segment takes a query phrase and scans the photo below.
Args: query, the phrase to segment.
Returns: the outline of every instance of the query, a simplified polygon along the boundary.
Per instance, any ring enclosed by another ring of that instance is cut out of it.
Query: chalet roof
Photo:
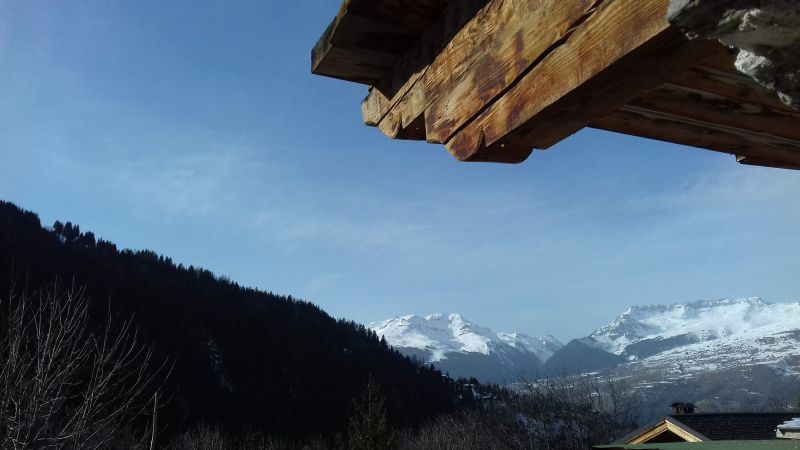
[[[661,433],[670,432],[689,442],[703,442],[727,440],[765,440],[776,439],[776,430],[779,425],[789,420],[798,413],[695,413],[693,414],[676,414],[668,415],[636,430],[620,439],[618,443],[639,443],[657,439]]]
[[[672,415],[671,418],[702,434],[715,441],[720,440],[762,440],[775,439],[777,426],[797,415],[796,413],[701,413],[698,414]]]
[[[442,144],[461,161],[522,162],[536,149],[547,149],[586,126],[733,154],[739,163],[800,169],[800,112],[779,101],[776,94],[736,69],[737,52],[714,40],[691,40],[667,20],[671,0],[356,0],[344,0],[338,13],[311,53],[313,73],[369,85],[369,92],[361,107],[364,122],[392,138],[420,140]],[[699,2],[711,8],[731,2]]]

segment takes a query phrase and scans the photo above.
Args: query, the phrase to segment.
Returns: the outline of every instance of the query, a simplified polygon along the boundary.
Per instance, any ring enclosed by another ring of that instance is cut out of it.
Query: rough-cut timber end
[[[485,140],[485,136],[482,132],[477,141],[476,141],[465,135],[459,134],[446,144],[446,147],[453,157],[462,162],[486,162],[512,164],[517,164],[523,162],[531,155],[534,150],[533,145],[497,143],[493,145],[487,146]]]
[[[536,149],[548,149],[586,126],[731,154],[742,164],[800,170],[800,80],[800,8],[791,0],[344,0],[337,15],[312,51],[312,72],[371,86],[361,105],[363,121],[393,139],[423,140],[442,145],[459,161],[520,163]]]

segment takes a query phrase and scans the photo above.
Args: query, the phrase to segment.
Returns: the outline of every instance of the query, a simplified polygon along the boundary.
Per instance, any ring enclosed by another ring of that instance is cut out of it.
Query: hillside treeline
[[[123,250],[68,221],[44,228],[35,214],[0,201],[0,449],[145,448],[211,450],[234,449],[589,449],[593,444],[609,442],[635,426],[636,402],[626,389],[611,381],[601,383],[584,377],[531,381],[513,392],[496,386],[482,386],[475,380],[455,380],[399,354],[361,324],[333,318],[312,303],[240,286],[205,269],[178,264],[152,251]]]
[[[0,201],[0,293],[7,311],[10,296],[29,295],[31,303],[53,289],[78,289],[87,301],[89,327],[102,328],[111,315],[119,325],[130,319],[137,344],[151,351],[150,363],[164,374],[158,417],[159,432],[168,437],[204,425],[230,434],[258,432],[289,439],[336,435],[346,429],[356,400],[371,379],[383,388],[387,418],[396,428],[414,427],[468,401],[469,393],[435,369],[422,366],[399,354],[362,325],[333,318],[310,302],[244,287],[204,269],[191,266],[186,267],[152,251],[123,250],[72,223],[57,222],[51,227],[43,227],[37,215]]]

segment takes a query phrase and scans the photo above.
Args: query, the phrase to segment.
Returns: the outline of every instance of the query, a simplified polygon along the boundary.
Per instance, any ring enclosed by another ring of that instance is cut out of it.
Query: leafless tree
[[[5,298],[0,299],[0,445],[4,449],[77,449],[104,448],[136,418],[142,414],[156,387],[157,377],[165,376],[164,366],[153,367],[151,350],[138,342],[138,334],[130,320],[119,321],[108,314],[100,327],[93,327],[89,314],[89,303],[82,288],[61,289],[56,281],[53,286],[29,295],[17,293],[13,287]]]
[[[639,400],[634,391],[621,380],[609,378],[598,378],[586,375],[564,375],[554,378],[523,381],[522,395],[518,399],[521,420],[526,421],[530,448],[553,449],[585,449],[597,444],[609,443],[635,428],[638,413],[637,408]]]
[[[767,398],[767,408],[769,411],[790,412],[800,412],[800,387],[794,389],[788,388],[782,388],[778,389]]]
[[[409,430],[399,433],[399,448],[412,450],[434,448],[443,450],[456,449],[499,449],[584,450],[591,449],[593,445],[610,443],[634,428],[638,412],[638,396],[624,382],[618,379],[563,375],[555,378],[523,380],[516,394],[488,400],[476,408],[441,417],[418,430]]]
[[[488,450],[525,449],[534,447],[526,447],[520,427],[509,409],[492,407],[488,409],[477,409],[461,411],[453,414],[442,416],[418,430],[406,430],[398,434],[398,448],[404,450],[425,450],[429,449],[450,450]]]
[[[239,436],[232,437],[224,434],[220,428],[202,424],[194,429],[175,436],[165,450],[326,450],[330,448],[325,442],[319,439],[313,440],[305,444],[293,443],[260,434],[245,433]]]

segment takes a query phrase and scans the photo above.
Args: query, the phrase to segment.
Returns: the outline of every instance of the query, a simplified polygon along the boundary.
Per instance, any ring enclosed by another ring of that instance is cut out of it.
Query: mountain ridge
[[[168,433],[178,434],[203,423],[229,433],[252,431],[285,438],[304,438],[311,435],[332,436],[347,429],[349,413],[369,382],[381,384],[388,419],[399,427],[416,426],[470,399],[470,391],[435,370],[419,366],[391,349],[361,324],[334,318],[311,302],[244,287],[208,270],[179,264],[150,250],[122,250],[71,223],[58,221],[51,227],[43,227],[38,215],[0,200],[0,304],[8,308],[10,292],[46,292],[65,279],[86,297],[92,327],[103,327],[102,318],[110,315],[122,321],[129,317],[139,343],[152,351],[153,361],[166,361],[171,371],[158,390],[168,400],[159,410],[159,423]]]
[[[585,336],[563,344],[548,335],[536,338],[520,333],[497,333],[467,320],[458,314],[421,316],[408,315],[366,325],[400,352],[464,377],[479,373],[496,381],[518,380],[521,373],[531,376],[555,376],[563,374],[593,373],[612,370],[619,374],[636,373],[651,381],[657,380],[657,372],[676,379],[683,379],[746,367],[762,366],[780,376],[800,376],[800,303],[772,303],[757,297],[744,297],[694,301],[665,305],[631,306],[611,321]],[[521,353],[510,359],[507,352],[511,348],[520,349],[526,339],[534,342]],[[552,338],[558,347],[547,347],[545,337]],[[492,376],[492,371],[504,373],[502,377]],[[423,326],[430,322],[437,322],[433,327]],[[438,334],[427,333],[433,328]],[[493,366],[490,370],[480,365]]]
[[[630,354],[629,348],[647,340],[658,339],[665,340],[684,336],[696,342],[701,342],[724,338],[743,332],[769,327],[791,328],[797,325],[796,319],[800,317],[800,303],[775,303],[767,302],[758,297],[716,299],[663,305],[632,306],[608,324],[596,330],[588,336],[597,348],[619,355]],[[788,315],[788,321],[781,318]]]
[[[468,320],[456,313],[449,314],[407,315],[367,324],[368,328],[387,340],[389,344],[402,353],[416,358],[427,364],[433,364],[440,369],[456,376],[473,376],[486,381],[512,381],[537,371],[563,345],[553,336],[547,335],[534,337],[518,332],[496,332]]]

